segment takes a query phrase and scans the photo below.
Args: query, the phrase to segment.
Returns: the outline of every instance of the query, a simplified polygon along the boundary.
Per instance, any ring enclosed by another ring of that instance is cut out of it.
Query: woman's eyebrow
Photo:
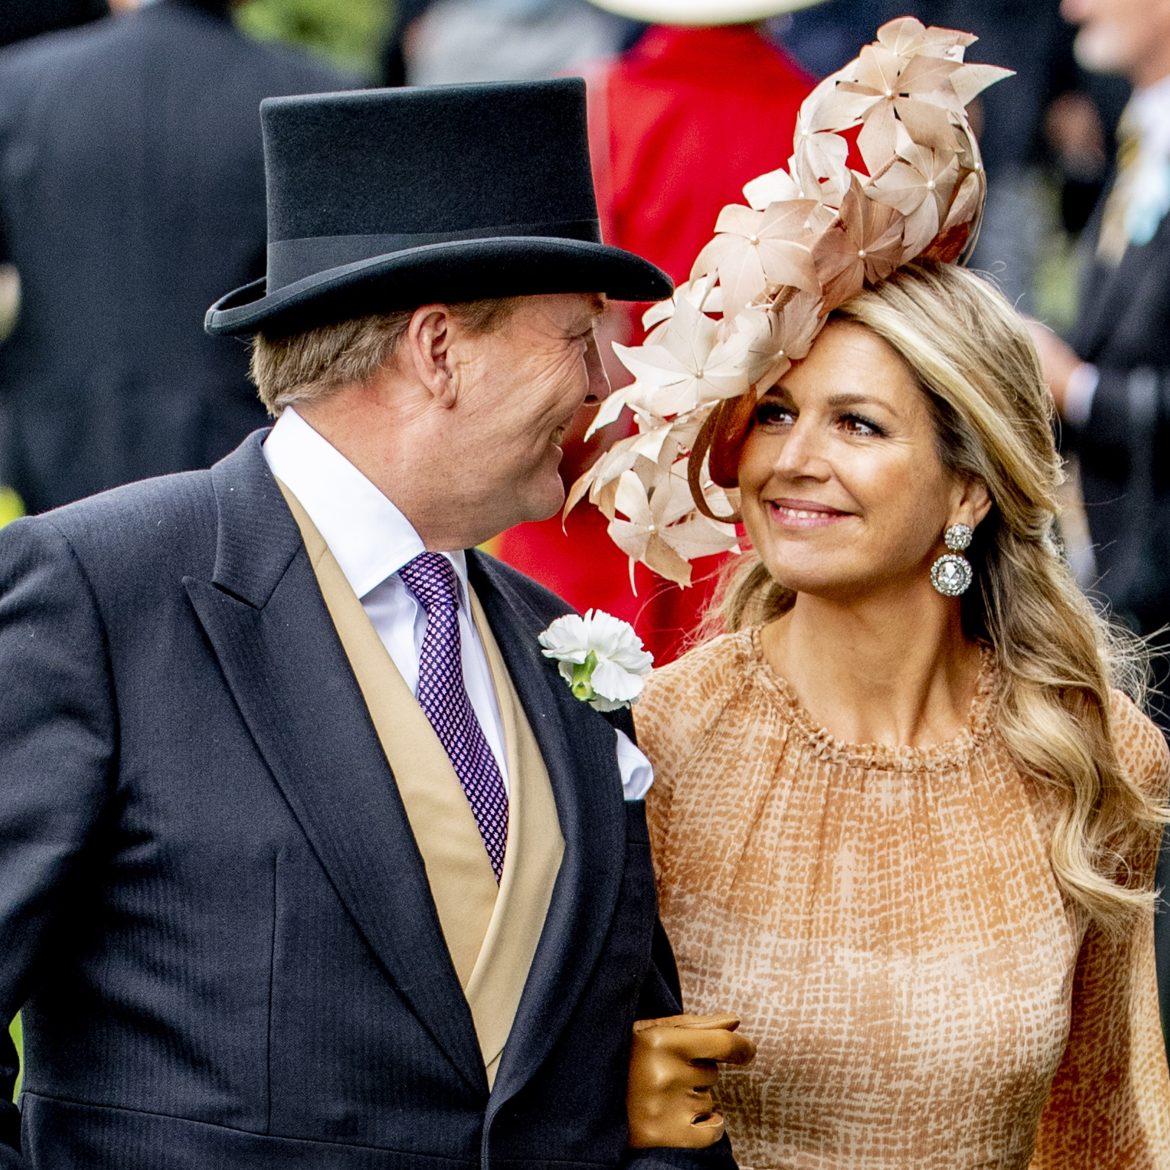
[[[863,405],[874,405],[882,408],[893,414],[898,413],[885,399],[866,393],[854,393],[846,392],[832,395],[827,399],[828,405],[836,408]]]
[[[837,408],[861,405],[874,405],[882,407],[891,413],[898,413],[886,400],[868,393],[852,392],[842,392],[828,396],[825,403],[832,407]],[[793,396],[791,391],[782,383],[777,383],[766,390],[761,397],[781,397],[791,400]]]

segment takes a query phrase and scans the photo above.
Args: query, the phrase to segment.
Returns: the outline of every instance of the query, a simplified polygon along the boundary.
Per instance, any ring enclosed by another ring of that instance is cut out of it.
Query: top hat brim
[[[269,292],[264,277],[234,290],[212,305],[205,316],[205,330],[212,335],[285,334],[368,314],[414,308],[431,302],[452,303],[488,298],[557,293],[598,292],[617,300],[658,301],[672,294],[672,281],[658,267],[628,251],[593,242],[555,237],[494,237],[481,240],[446,242],[405,249],[326,269]]]
[[[713,26],[750,23],[819,4],[825,0],[589,0],[597,7],[611,13],[647,23],[686,26]]]

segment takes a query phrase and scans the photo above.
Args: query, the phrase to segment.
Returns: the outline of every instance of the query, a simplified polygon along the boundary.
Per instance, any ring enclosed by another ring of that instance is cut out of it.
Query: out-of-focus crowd
[[[840,0],[770,6],[781,15],[714,28],[650,26],[622,14],[624,5],[584,0],[403,0],[386,8],[384,44],[366,58],[366,77],[245,36],[232,0],[114,0],[58,0],[34,5],[6,0],[0,17],[0,144],[0,294],[8,339],[0,348],[0,509],[39,511],[134,478],[208,464],[264,419],[246,376],[247,352],[238,344],[202,335],[201,314],[219,290],[263,275],[265,242],[262,164],[256,105],[265,94],[364,85],[424,84],[583,73],[588,80],[594,166],[606,239],[650,257],[681,281],[724,204],[737,200],[743,181],[787,162],[797,107],[814,82],[850,59],[883,21],[902,14],[978,34],[980,60],[1016,69],[1016,78],[985,93],[979,113],[991,198],[973,264],[992,273],[1020,307],[1066,335],[1078,325],[1077,246],[1114,166],[1113,137],[1132,84],[1126,61],[1099,60],[1076,38],[1082,7],[1146,12],[1123,0],[1016,5],[1003,0]],[[557,518],[505,534],[494,550],[584,608],[594,604],[633,620],[661,661],[676,655],[695,629],[718,575],[719,559],[699,562],[693,589],[681,592],[639,568],[633,575],[592,514]],[[1129,543],[1124,481],[1109,481],[1094,500],[1109,512],[1108,543],[1095,554],[1075,495],[1070,494],[1068,542],[1088,587],[1115,575],[1109,550]],[[565,478],[570,482],[621,424],[584,443],[579,432],[566,443]],[[637,338],[640,313],[608,319],[608,341]],[[1078,365],[1071,422],[1088,422],[1084,389],[1090,373]],[[1161,491],[1153,469],[1135,504]],[[1143,629],[1162,624],[1154,617],[1122,607]],[[610,381],[619,386],[630,376],[611,358]]]

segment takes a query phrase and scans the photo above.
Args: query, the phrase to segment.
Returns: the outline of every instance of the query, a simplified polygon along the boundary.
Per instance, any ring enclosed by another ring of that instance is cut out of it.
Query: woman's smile
[[[774,522],[783,527],[801,529],[822,528],[848,518],[852,514],[813,501],[783,498],[767,501],[769,515]]]

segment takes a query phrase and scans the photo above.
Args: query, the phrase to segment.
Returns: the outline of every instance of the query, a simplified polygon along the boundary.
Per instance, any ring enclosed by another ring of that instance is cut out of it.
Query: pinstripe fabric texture
[[[1145,920],[1115,949],[1061,895],[1046,856],[1055,813],[1052,795],[1017,771],[995,726],[995,671],[985,664],[966,729],[953,741],[925,750],[842,743],[816,724],[762,656],[758,630],[709,642],[653,676],[636,710],[639,740],[656,765],[649,805],[662,917],[674,944],[688,1011],[736,1010],[760,1051],[753,1067],[725,1072],[719,1090],[737,1157],[744,1170],[1159,1170],[1170,1168],[1170,1093],[1155,997],[1151,921]],[[1124,761],[1136,778],[1164,794],[1170,774],[1165,744],[1151,723],[1119,695],[1114,707]],[[1129,861],[1152,883],[1156,841]]]

